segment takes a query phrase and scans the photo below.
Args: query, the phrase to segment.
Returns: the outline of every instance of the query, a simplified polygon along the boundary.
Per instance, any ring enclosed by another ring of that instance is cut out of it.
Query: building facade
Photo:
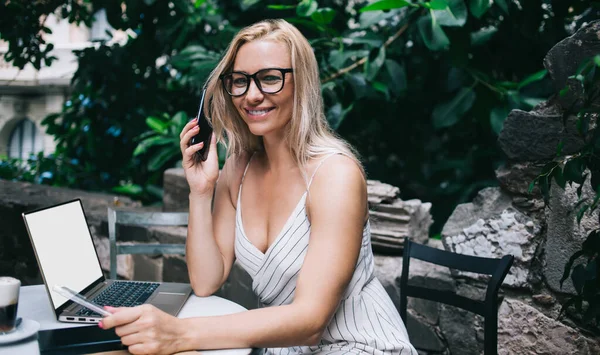
[[[46,116],[52,113],[60,112],[63,105],[69,94],[69,87],[71,79],[77,68],[77,61],[73,51],[92,45],[92,39],[100,39],[109,27],[103,14],[98,14],[92,29],[71,24],[51,14],[46,20],[45,25],[51,29],[52,34],[44,34],[45,42],[54,44],[54,48],[51,54],[57,58],[50,67],[43,66],[39,71],[29,65],[20,70],[4,60],[4,55],[8,49],[8,43],[0,41],[0,159],[9,158],[17,158],[26,159],[32,154],[43,152],[48,155],[55,150],[55,143],[53,137],[45,134],[45,128],[41,123]]]

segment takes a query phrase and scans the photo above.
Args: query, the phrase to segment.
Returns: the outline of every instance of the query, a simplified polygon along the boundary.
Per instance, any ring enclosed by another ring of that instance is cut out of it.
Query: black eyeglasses
[[[267,68],[258,71],[252,75],[241,72],[233,72],[221,75],[220,78],[224,88],[230,96],[236,97],[244,95],[248,91],[250,84],[250,80],[253,79],[258,89],[265,94],[273,94],[277,93],[283,89],[285,81],[285,73],[293,73],[293,69],[289,68],[285,69],[281,68]]]

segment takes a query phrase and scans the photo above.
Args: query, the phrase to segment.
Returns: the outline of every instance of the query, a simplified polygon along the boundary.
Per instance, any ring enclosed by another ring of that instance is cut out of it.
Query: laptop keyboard
[[[91,301],[96,304],[101,306],[124,307],[131,307],[143,304],[152,294],[155,290],[159,287],[160,283],[148,282],[114,282],[95,297]],[[83,316],[94,316],[101,317],[99,314],[86,308],[82,308],[75,314]]]

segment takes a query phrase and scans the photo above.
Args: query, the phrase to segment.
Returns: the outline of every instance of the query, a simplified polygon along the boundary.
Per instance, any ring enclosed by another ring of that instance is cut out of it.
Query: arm
[[[277,347],[317,344],[340,303],[341,298],[352,277],[361,247],[362,233],[367,205],[365,180],[357,166],[349,158],[336,156],[331,158],[319,171],[312,185],[308,204],[311,221],[311,231],[310,242],[297,285],[294,301],[290,305],[259,309],[223,316],[176,319],[148,306],[138,307],[121,311],[103,320],[104,326],[108,328],[119,325],[116,330],[124,344],[135,344],[128,349],[134,353],[148,350],[148,344],[157,344],[167,347],[164,352],[194,349],[208,349],[254,347]],[[139,331],[153,323],[152,332]],[[173,334],[163,341],[157,339],[167,336],[167,332]],[[152,350],[163,349],[156,345]]]
[[[202,147],[202,143],[188,147],[187,142],[198,132],[193,129],[198,126],[195,120],[186,125],[181,134],[181,148],[183,156],[183,165],[186,178],[190,187],[188,233],[186,243],[186,260],[188,267],[190,282],[195,293],[200,296],[207,296],[215,292],[222,284],[228,275],[234,260],[233,246],[235,226],[235,210],[229,197],[229,184],[230,168],[227,163],[219,177],[216,140],[213,134],[207,160],[200,163],[194,163],[193,154]],[[214,202],[214,212],[212,208],[213,191],[215,191]],[[216,182],[216,192],[214,188]]]

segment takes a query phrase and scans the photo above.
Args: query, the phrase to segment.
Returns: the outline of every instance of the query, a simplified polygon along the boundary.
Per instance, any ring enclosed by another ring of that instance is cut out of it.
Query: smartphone
[[[195,155],[196,161],[200,160],[205,161],[208,156],[211,136],[213,131],[212,127],[209,122],[208,122],[204,113],[205,95],[206,97],[206,89],[203,89],[201,97],[200,102],[199,110],[196,118],[198,125],[200,129],[198,134],[193,137],[190,141],[191,145],[197,144],[201,142],[205,142],[203,146]]]
[[[84,307],[103,316],[107,316],[111,314],[111,313],[105,310],[100,306],[89,301],[84,296],[69,288],[64,286],[55,285],[52,290],[66,298],[74,302],[79,304]]]

